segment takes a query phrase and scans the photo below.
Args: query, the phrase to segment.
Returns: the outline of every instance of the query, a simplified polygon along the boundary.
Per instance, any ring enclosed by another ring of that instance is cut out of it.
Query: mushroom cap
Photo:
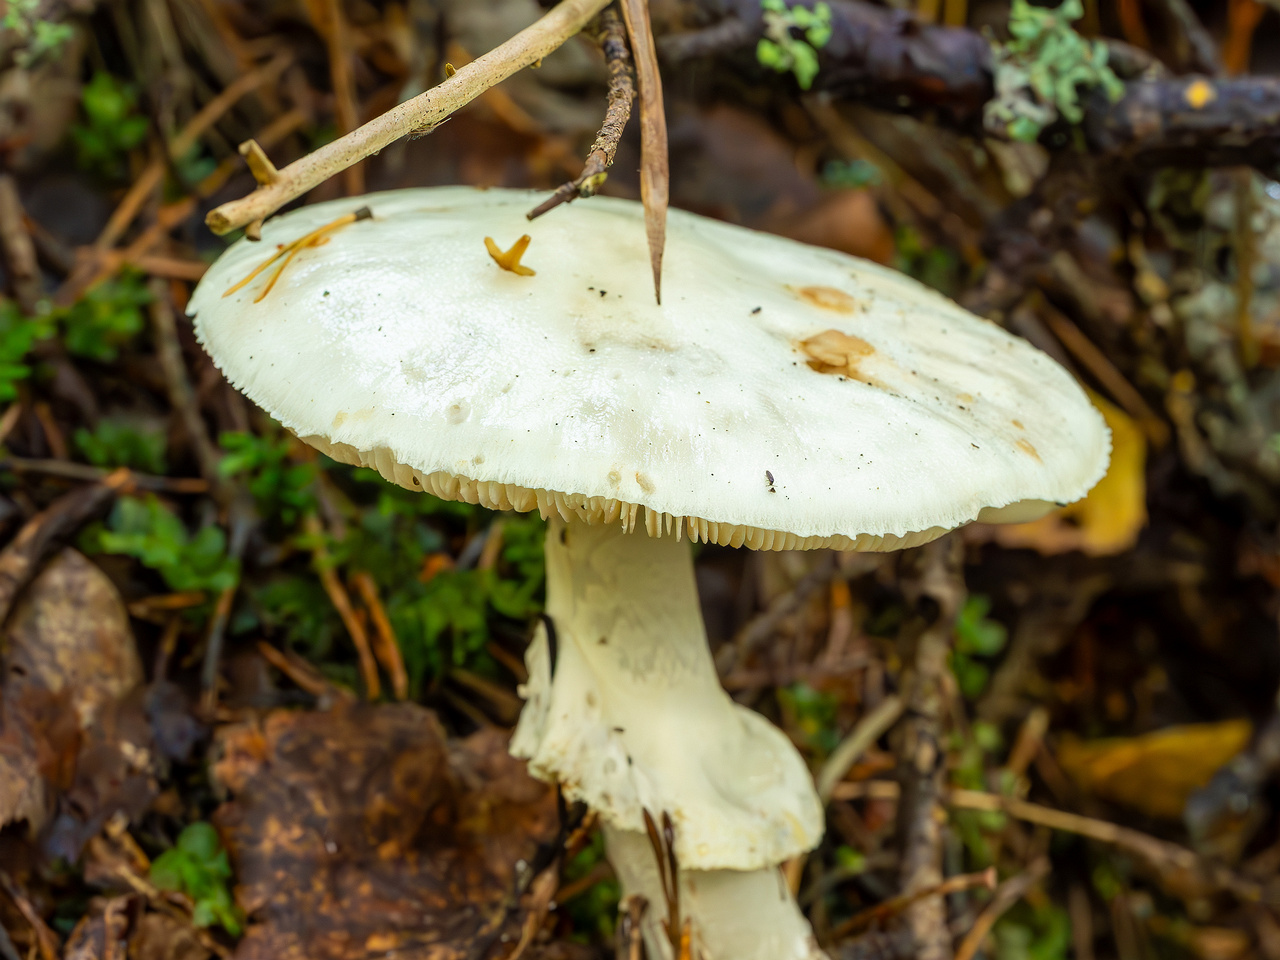
[[[925,541],[975,519],[1024,519],[1083,496],[1106,470],[1110,443],[1105,423],[1071,376],[1045,354],[902,274],[856,258],[674,210],[669,213],[662,304],[655,304],[640,204],[601,196],[529,223],[523,214],[539,199],[533,192],[451,187],[403,190],[307,206],[267,223],[261,243],[237,242],[210,269],[190,300],[198,337],[228,379],[294,433],[339,460],[370,466],[400,485],[499,509],[532,510],[755,548],[891,549]],[[276,263],[238,291],[224,295],[278,248],[364,205],[373,217],[328,231],[326,243],[301,247],[258,303]],[[504,271],[486,251],[486,235],[505,248],[526,232],[533,237],[524,261],[535,277]]]

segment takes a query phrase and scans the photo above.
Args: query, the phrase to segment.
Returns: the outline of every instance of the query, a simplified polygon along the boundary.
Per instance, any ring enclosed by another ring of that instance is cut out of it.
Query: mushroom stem
[[[779,869],[774,865],[755,870],[681,870],[678,875],[681,917],[691,921],[693,957],[703,960],[826,960]],[[645,834],[604,827],[607,854],[622,885],[624,898],[639,893],[650,903],[641,925],[648,956],[657,960],[675,960],[663,923],[666,918],[663,885],[656,866],[655,854]]]
[[[554,627],[554,645],[541,627],[525,656],[530,678],[523,691],[527,701],[511,745],[512,754],[528,758],[532,774],[560,784],[568,798],[587,802],[612,829],[643,837],[645,810],[669,814],[675,826],[675,854],[683,870],[743,872],[766,870],[816,845],[822,834],[823,814],[810,774],[790,739],[760,716],[730,700],[720,685],[706,642],[689,547],[673,538],[625,532],[621,525],[595,525],[554,517],[547,532],[547,614]],[[642,876],[642,867],[631,863],[631,844],[623,843],[613,861],[622,875]],[[646,843],[641,860],[652,860]]]

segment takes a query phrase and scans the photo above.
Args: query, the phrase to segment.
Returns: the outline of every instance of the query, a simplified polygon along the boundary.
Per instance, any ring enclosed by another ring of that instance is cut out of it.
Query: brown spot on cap
[[[1020,430],[1024,430],[1025,428],[1023,424],[1020,420],[1016,419],[1012,419],[1011,422],[1013,426]]]
[[[635,472],[635,480],[643,492],[650,494],[654,492],[655,487],[651,480],[639,471]]]
[[[1041,462],[1041,458],[1036,449],[1026,438],[1021,438],[1016,441],[1016,446],[1025,453],[1034,458],[1037,462]]]
[[[808,356],[807,365],[819,373],[845,376],[870,385],[880,385],[873,378],[860,371],[858,365],[860,361],[876,353],[876,348],[862,338],[831,329],[799,342],[798,346]]]
[[[807,286],[798,288],[792,288],[800,298],[817,307],[839,313],[850,314],[854,313],[857,307],[857,303],[853,297],[845,291],[835,288],[823,286]]]

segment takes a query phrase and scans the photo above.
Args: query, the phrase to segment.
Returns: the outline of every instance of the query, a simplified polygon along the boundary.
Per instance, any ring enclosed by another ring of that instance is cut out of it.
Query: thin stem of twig
[[[405,700],[408,696],[408,681],[407,672],[395,632],[379,596],[376,583],[367,571],[359,571],[352,575],[352,581],[369,613],[374,629],[374,653],[391,678],[393,692],[397,700]]]
[[[335,113],[339,133],[345,135],[358,127],[358,110],[356,100],[355,84],[350,63],[351,54],[348,25],[345,17],[341,0],[322,0],[321,24],[317,23],[327,44],[331,80],[335,102]],[[354,163],[343,171],[344,188],[349,197],[364,193],[364,175],[361,163]]]
[[[1189,849],[1127,827],[1015,798],[973,790],[952,789],[942,794],[941,801],[951,808],[1003,813],[1016,819],[1112,845],[1146,861],[1180,893],[1203,895],[1205,886],[1229,892],[1244,902],[1255,902],[1263,898],[1263,888],[1258,884],[1225,867],[1203,858]],[[901,789],[896,782],[881,780],[838,784],[833,792],[834,798],[848,800],[866,798],[888,800],[901,799]]]
[[[896,722],[904,707],[902,700],[895,696],[889,696],[873,710],[862,718],[851,733],[841,742],[831,754],[817,777],[816,785],[819,796],[825,805],[831,799],[832,791],[863,753]]]
[[[1050,864],[1048,858],[1042,857],[1036,860],[1023,872],[1000,884],[993,898],[978,917],[972,928],[968,931],[956,950],[955,960],[972,960],[997,920],[1020,899],[1042,878],[1050,871]]]
[[[604,54],[608,76],[608,99],[605,118],[578,177],[562,185],[545,201],[526,215],[531,221],[560,205],[581,197],[585,198],[595,195],[607,176],[606,170],[612,165],[620,139],[631,115],[632,102],[635,97],[635,72],[624,26],[616,10],[610,6],[599,15],[597,36]]]
[[[994,867],[989,867],[983,871],[949,877],[930,887],[890,899],[862,911],[840,924],[832,933],[833,939],[841,939],[874,924],[880,923],[902,912],[909,907],[925,899],[944,897],[959,892],[979,887],[991,890],[996,888],[997,873]]]
[[[154,278],[149,285],[152,298],[151,310],[152,330],[156,345],[157,358],[166,383],[171,406],[179,418],[203,476],[208,483],[215,498],[224,504],[229,499],[225,481],[219,472],[221,453],[213,442],[199,409],[198,401],[188,375],[178,335],[177,322],[167,283]]]
[[[33,473],[87,482],[101,482],[112,472],[105,469],[65,460],[9,456],[0,460],[0,472]],[[130,485],[136,489],[177,494],[201,495],[209,492],[209,483],[202,478],[175,478],[130,472]]]
[[[224,204],[209,213],[205,221],[215,233],[223,234],[269,216],[280,207],[358,161],[377,152],[404,135],[423,136],[445,121],[450,115],[489,88],[554,51],[604,8],[610,0],[563,0],[553,10],[503,44],[461,68],[445,81],[278,171],[278,177],[242,199]]]
[[[380,695],[381,689],[376,659],[373,655],[365,625],[356,614],[348,594],[333,566],[332,560],[325,543],[326,533],[318,516],[313,513],[304,517],[304,528],[311,539],[311,547],[314,567],[326,592],[343,622],[356,648],[366,699],[375,701]]]

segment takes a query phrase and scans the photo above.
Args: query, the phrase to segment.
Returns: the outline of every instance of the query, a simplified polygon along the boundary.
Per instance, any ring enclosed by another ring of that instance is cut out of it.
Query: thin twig
[[[205,221],[215,233],[222,234],[270,216],[280,207],[358,161],[377,152],[403,136],[423,136],[445,121],[450,115],[489,88],[554,51],[604,8],[610,0],[563,0],[553,10],[503,44],[460,69],[437,86],[401,104],[373,120],[278,171],[275,179],[239,200],[226,203],[210,212]]]
[[[301,689],[321,701],[321,710],[325,702],[343,701],[347,703],[355,698],[345,688],[334,685],[306,660],[291,651],[280,651],[264,641],[258,641],[258,649],[263,658],[292,681]]]
[[[26,225],[24,215],[15,180],[7,173],[0,176],[0,242],[10,274],[13,293],[25,315],[33,315],[42,292],[40,275],[35,246],[29,230]]]
[[[374,700],[379,697],[381,690],[376,660],[370,646],[367,630],[355,612],[349,596],[336,571],[325,543],[326,533],[318,516],[313,513],[304,518],[304,528],[310,538],[314,567],[326,592],[343,622],[356,648],[366,699]]]
[[[977,953],[995,922],[1050,871],[1050,863],[1047,857],[1040,857],[1021,873],[1000,884],[991,901],[983,910],[956,950],[955,960],[971,960]]]
[[[168,148],[168,158],[175,160],[180,159],[195,146],[201,135],[214,125],[240,98],[276,78],[292,60],[291,55],[280,55],[268,63],[240,77],[207,103],[172,140]],[[131,224],[146,200],[161,184],[167,165],[163,158],[157,158],[146,167],[117,206],[94,244],[95,249],[102,251],[114,246]]]
[[[1158,447],[1162,447],[1168,442],[1170,435],[1169,427],[1103,351],[1098,348],[1071,320],[1038,295],[1036,306],[1040,315],[1059,342],[1102,384],[1120,406],[1136,420],[1149,440]]]
[[[608,101],[604,120],[578,177],[560,186],[549,198],[526,215],[531,221],[560,205],[581,197],[585,198],[595,195],[607,176],[606,170],[612,165],[620,139],[631,115],[632,102],[635,97],[635,72],[624,26],[616,10],[611,6],[600,13],[598,20],[598,38],[605,58],[608,77]]]
[[[1262,886],[1221,865],[1211,862],[1187,848],[1120,825],[1014,798],[974,790],[952,789],[942,794],[941,801],[951,808],[1003,813],[1019,820],[1115,846],[1148,863],[1163,879],[1168,887],[1180,895],[1204,896],[1208,887],[1214,891],[1228,891],[1243,902],[1256,902],[1265,898]],[[879,780],[838,784],[833,792],[834,799],[849,800],[867,798],[886,800],[901,799],[901,788],[896,782]]]
[[[200,412],[195,392],[190,382],[178,337],[177,322],[167,282],[154,278],[148,285],[152,296],[151,310],[152,330],[156,343],[156,352],[165,381],[171,405],[179,418],[203,476],[215,498],[224,504],[229,500],[226,484],[219,471],[221,455],[211,438]]]
[[[376,583],[367,571],[358,571],[352,575],[352,581],[368,611],[374,627],[374,651],[377,658],[390,675],[394,696],[400,701],[408,698],[408,677],[397,638],[378,593]]]
[[[335,114],[339,134],[344,135],[357,128],[358,120],[355,85],[350,63],[351,51],[348,37],[350,30],[345,17],[341,0],[320,0],[319,4],[311,4],[313,21],[326,41],[335,106]],[[344,188],[349,197],[364,193],[364,175],[361,163],[354,163],[343,171]]]
[[[667,131],[662,87],[647,0],[620,0],[635,63],[640,99],[641,157],[640,184],[656,299],[661,304],[661,276],[669,192],[669,165]]]
[[[105,469],[66,460],[9,456],[0,460],[0,472],[28,473],[39,474],[86,482],[103,482],[112,472]],[[130,472],[130,486],[140,490],[179,494],[202,495],[209,492],[209,483],[202,478],[175,478]]]
[[[997,873],[993,866],[979,872],[954,876],[941,881],[936,885],[890,899],[862,911],[840,924],[831,934],[836,938],[844,937],[895,916],[915,904],[927,899],[938,898],[962,891],[980,887],[992,890],[996,888]]]
[[[220,593],[208,627],[201,673],[202,701],[202,713],[207,719],[215,716],[218,693],[218,677],[226,629],[240,580],[238,576],[236,581]],[[227,546],[227,557],[237,561],[241,559],[256,519],[251,498],[242,487],[231,499],[228,510],[229,516]]]
[[[816,785],[819,796],[825,805],[831,798],[834,787],[841,781],[857,760],[869,747],[896,722],[903,710],[904,704],[899,697],[889,696],[873,710],[862,718],[852,731],[832,752],[817,777]]]
[[[828,550],[820,553],[813,568],[798,581],[793,588],[775,599],[766,610],[757,615],[744,626],[732,642],[722,645],[715,657],[717,670],[724,675],[746,660],[755,649],[770,639],[783,620],[800,609],[814,592],[823,587],[840,572],[833,553]]]

